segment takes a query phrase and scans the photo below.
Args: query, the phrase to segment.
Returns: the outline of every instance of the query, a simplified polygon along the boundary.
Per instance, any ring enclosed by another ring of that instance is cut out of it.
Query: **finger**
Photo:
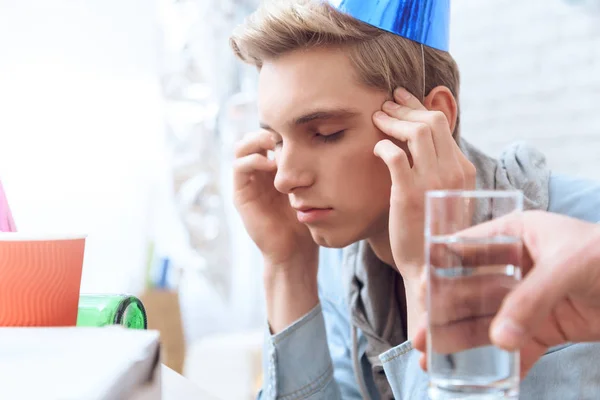
[[[255,173],[260,172],[270,172],[274,173],[277,169],[276,161],[268,159],[266,156],[256,153],[244,157],[235,159],[233,168],[234,170],[233,183],[235,188],[241,188],[247,185],[253,178]]]
[[[413,178],[411,169],[407,155],[402,149],[387,139],[378,142],[374,149],[374,154],[382,159],[389,169],[391,175],[392,185],[401,192],[410,188],[412,184]]]
[[[386,134],[396,139],[407,143],[409,149],[413,160],[413,164],[420,175],[430,174],[437,174],[438,169],[437,164],[437,157],[430,129],[426,124],[419,122],[408,122],[391,117],[383,112],[376,112],[373,119],[376,127]]]
[[[414,110],[421,110],[426,111],[426,108],[417,97],[412,94],[404,88],[400,87],[394,90],[394,98],[398,103],[406,106]]]
[[[505,237],[509,239],[505,244],[496,243],[492,246],[479,247],[481,245],[471,245],[463,243],[457,243],[449,246],[449,251],[454,252],[461,265],[470,266],[475,266],[482,261],[482,257],[488,257],[488,259],[498,261],[494,263],[503,263],[521,266],[523,272],[527,272],[532,264],[532,260],[524,229],[524,215],[520,212],[514,212],[504,216],[464,229],[457,233],[460,238],[469,239],[500,237]],[[522,238],[524,245],[515,245],[511,238]],[[445,232],[446,234],[455,232]]]
[[[439,354],[449,354],[463,351],[491,344],[489,334],[489,330],[493,316],[488,317],[472,318],[443,325],[433,325],[430,327],[432,339],[432,351]]]
[[[509,288],[491,287],[494,285],[484,285],[491,290],[485,293],[485,289],[475,292],[471,291],[460,293],[452,293],[448,291],[445,293],[431,294],[431,303],[435,305],[430,311],[431,315],[431,324],[440,325],[445,325],[458,322],[466,319],[479,318],[496,315]],[[457,287],[456,292],[460,291]],[[484,280],[479,281],[484,283]]]
[[[444,325],[467,319],[496,315],[505,297],[517,283],[515,277],[507,275],[504,270],[497,270],[503,266],[493,265],[484,266],[480,263],[478,268],[459,267],[451,268],[439,268],[431,266],[428,295],[429,307],[430,325]]]
[[[275,160],[271,160],[267,158],[267,157],[257,153],[255,153],[244,157],[236,159],[234,162],[234,171],[239,174],[244,174],[251,173],[259,171],[267,172],[271,172],[276,170],[276,164]]]
[[[260,154],[256,153],[234,160],[234,175],[233,179],[235,188],[240,188],[246,185],[251,180],[254,173],[259,172],[275,172],[277,168],[275,161],[270,159]]]
[[[450,170],[458,165],[458,155],[462,153],[458,145],[453,137],[449,122],[445,114],[440,111],[429,110],[413,95],[403,88],[399,88],[394,91],[394,99],[398,104],[406,106],[397,108],[393,116],[399,119],[414,122],[420,122],[425,123],[431,128],[434,147],[439,160],[440,167],[443,166],[444,170]]]
[[[466,238],[476,238],[498,236],[514,236],[519,237],[523,234],[522,223],[522,216],[518,213],[512,213],[500,218],[495,219],[491,221],[476,225],[461,232],[459,236]]]
[[[507,266],[520,266],[523,260],[522,247],[517,239],[511,237],[504,243],[498,241],[492,244],[470,243],[466,241],[455,243],[436,243],[430,244],[429,251],[429,264],[442,274],[444,273],[443,269],[447,269],[452,268],[458,272],[472,275],[476,274],[480,271],[485,273],[492,270],[486,269],[473,269],[473,267],[492,267],[496,269],[501,268],[506,272]],[[448,232],[447,229],[438,229],[435,234],[442,235],[455,234],[452,231]],[[455,218],[457,221],[456,225],[462,225],[469,222],[467,219]],[[456,210],[450,209],[446,212],[449,214]]]
[[[538,327],[547,319],[552,311],[561,300],[566,297],[569,290],[569,279],[562,274],[565,279],[557,279],[552,270],[543,265],[536,265],[522,283],[511,293],[506,297],[498,314],[494,321],[491,332],[491,336],[494,343],[503,348],[510,350],[518,349],[530,337],[536,332]]]
[[[275,140],[270,132],[264,131],[249,133],[242,140],[236,144],[235,153],[235,157],[240,158],[255,153],[266,155],[267,150],[273,150],[275,146]]]
[[[419,359],[419,363],[421,368],[426,372],[427,372],[427,354],[421,354],[421,355]]]
[[[412,341],[413,347],[422,352],[426,352],[426,347],[427,339],[426,341],[427,331],[427,318],[423,318],[418,327],[415,335]]]
[[[477,172],[476,168],[473,164],[462,152],[459,148],[458,152],[457,159],[463,173],[464,183],[464,189],[470,190],[474,190],[476,188],[476,184]]]
[[[548,351],[548,347],[532,339],[529,339],[520,350],[520,372],[521,378],[524,378],[539,359]]]

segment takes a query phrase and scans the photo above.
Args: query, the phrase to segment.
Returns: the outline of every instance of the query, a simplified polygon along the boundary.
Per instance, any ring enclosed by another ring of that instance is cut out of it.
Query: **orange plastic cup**
[[[41,327],[76,326],[85,244],[85,236],[31,235],[12,232],[10,233],[0,233],[0,326],[34,326]]]

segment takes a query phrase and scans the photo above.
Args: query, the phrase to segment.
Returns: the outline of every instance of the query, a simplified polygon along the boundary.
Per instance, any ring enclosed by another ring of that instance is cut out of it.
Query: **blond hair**
[[[295,50],[319,47],[340,47],[344,48],[361,81],[368,86],[386,91],[391,95],[396,87],[404,87],[414,95],[421,99],[434,88],[438,86],[446,86],[453,94],[458,105],[459,83],[459,72],[455,61],[449,53],[430,48],[362,22],[338,11],[323,0],[267,0],[234,31],[230,39],[230,43],[236,56],[245,62],[261,68],[264,61]],[[457,118],[454,137],[458,138],[459,119]],[[425,78],[425,94],[423,90],[423,82]]]

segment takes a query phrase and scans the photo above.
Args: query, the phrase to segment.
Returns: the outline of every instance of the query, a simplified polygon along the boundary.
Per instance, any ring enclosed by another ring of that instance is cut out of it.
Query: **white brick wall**
[[[497,155],[506,145],[517,140],[525,140],[545,152],[552,170],[600,180],[600,7],[595,9],[573,6],[566,0],[452,0],[452,25],[451,52],[458,62],[462,76],[461,100],[462,114],[462,135],[491,155]]]

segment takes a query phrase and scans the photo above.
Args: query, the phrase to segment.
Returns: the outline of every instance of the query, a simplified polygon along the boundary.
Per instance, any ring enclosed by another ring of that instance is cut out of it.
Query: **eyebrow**
[[[319,121],[335,119],[350,118],[358,116],[360,114],[357,110],[351,109],[346,109],[342,108],[340,109],[324,110],[320,110],[309,113],[299,117],[295,118],[291,124],[297,126],[304,125],[314,121]],[[261,128],[267,130],[274,131],[268,124],[261,122],[260,125]]]

